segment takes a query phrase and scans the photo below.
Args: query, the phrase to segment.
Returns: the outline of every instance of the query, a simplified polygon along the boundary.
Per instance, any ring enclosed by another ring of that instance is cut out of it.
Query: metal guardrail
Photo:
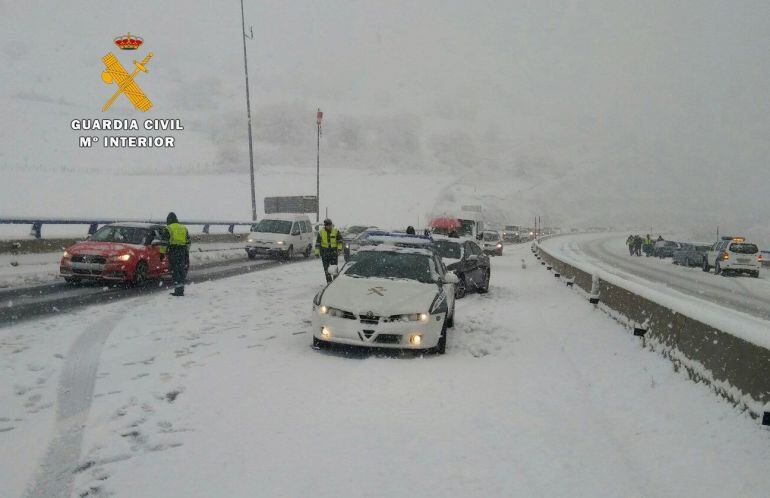
[[[123,219],[103,219],[63,218],[45,218],[25,217],[21,218],[7,217],[0,217],[0,224],[14,224],[31,225],[30,235],[38,239],[42,239],[42,227],[44,224],[53,225],[88,225],[88,235],[95,233],[100,225],[104,225],[112,223],[160,223],[165,224],[165,220]],[[203,233],[208,234],[211,226],[227,226],[230,233],[234,233],[235,226],[249,226],[253,224],[253,221],[232,221],[210,220],[183,220],[184,225],[203,226]]]
[[[770,406],[770,377],[767,373],[770,362],[770,350],[752,343],[700,321],[697,316],[688,316],[600,278],[559,259],[538,244],[534,248],[535,255],[567,281],[582,289],[594,301],[612,312],[611,316],[627,324],[637,324],[633,334],[649,338],[646,347],[661,354],[673,362],[675,370],[683,367],[692,380],[710,385],[714,392],[736,405],[745,408],[754,416],[762,416],[762,405]]]

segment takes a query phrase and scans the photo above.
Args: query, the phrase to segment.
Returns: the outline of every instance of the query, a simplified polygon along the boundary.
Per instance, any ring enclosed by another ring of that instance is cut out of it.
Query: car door
[[[465,244],[466,248],[466,253],[468,254],[467,261],[467,268],[466,277],[472,285],[477,286],[482,283],[483,269],[483,258],[487,257],[478,245],[471,241],[467,241]]]
[[[160,240],[160,234],[156,228],[153,228],[148,231],[144,241],[144,250],[148,263],[148,276],[154,277],[159,275],[163,272],[160,249],[160,246],[151,244],[155,240]]]

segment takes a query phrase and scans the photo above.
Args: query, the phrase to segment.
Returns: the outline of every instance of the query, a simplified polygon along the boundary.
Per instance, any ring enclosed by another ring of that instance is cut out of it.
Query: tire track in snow
[[[28,486],[24,496],[30,498],[67,498],[71,496],[76,471],[80,457],[83,432],[89,413],[102,349],[109,335],[122,318],[129,306],[122,306],[107,313],[97,322],[87,328],[79,335],[66,357],[67,359],[60,376],[57,398],[57,415],[53,438],[32,482]]]

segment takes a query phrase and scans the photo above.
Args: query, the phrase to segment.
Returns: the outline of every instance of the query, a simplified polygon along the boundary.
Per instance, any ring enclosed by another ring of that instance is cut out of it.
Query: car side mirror
[[[297,236],[300,235],[300,231],[299,230],[295,230],[291,232],[292,237],[293,236]]]
[[[455,285],[459,283],[459,279],[455,273],[453,272],[448,272],[444,275],[443,279],[440,279],[441,283],[447,284],[451,284]]]
[[[473,262],[478,261],[479,257],[479,256],[475,254],[472,254],[467,257],[467,260]]]
[[[155,246],[159,246],[163,244],[163,241],[159,239],[153,239],[150,245]]]

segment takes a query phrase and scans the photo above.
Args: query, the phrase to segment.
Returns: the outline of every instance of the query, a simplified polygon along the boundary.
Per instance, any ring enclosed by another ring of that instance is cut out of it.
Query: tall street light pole
[[[250,109],[250,102],[249,83],[247,61],[246,44],[245,39],[253,39],[253,29],[250,27],[250,36],[247,37],[245,33],[245,18],[244,13],[243,0],[241,0],[242,23],[243,41],[244,64],[246,93],[246,99],[248,126],[249,154],[250,176],[251,195],[252,221],[256,221],[256,208],[255,185],[255,180],[253,158],[252,129],[252,123]]]
[[[319,108],[317,111],[317,173],[317,193],[316,197],[317,201],[317,205],[316,222],[319,222],[320,216],[320,147],[321,125],[323,116],[323,112]]]

